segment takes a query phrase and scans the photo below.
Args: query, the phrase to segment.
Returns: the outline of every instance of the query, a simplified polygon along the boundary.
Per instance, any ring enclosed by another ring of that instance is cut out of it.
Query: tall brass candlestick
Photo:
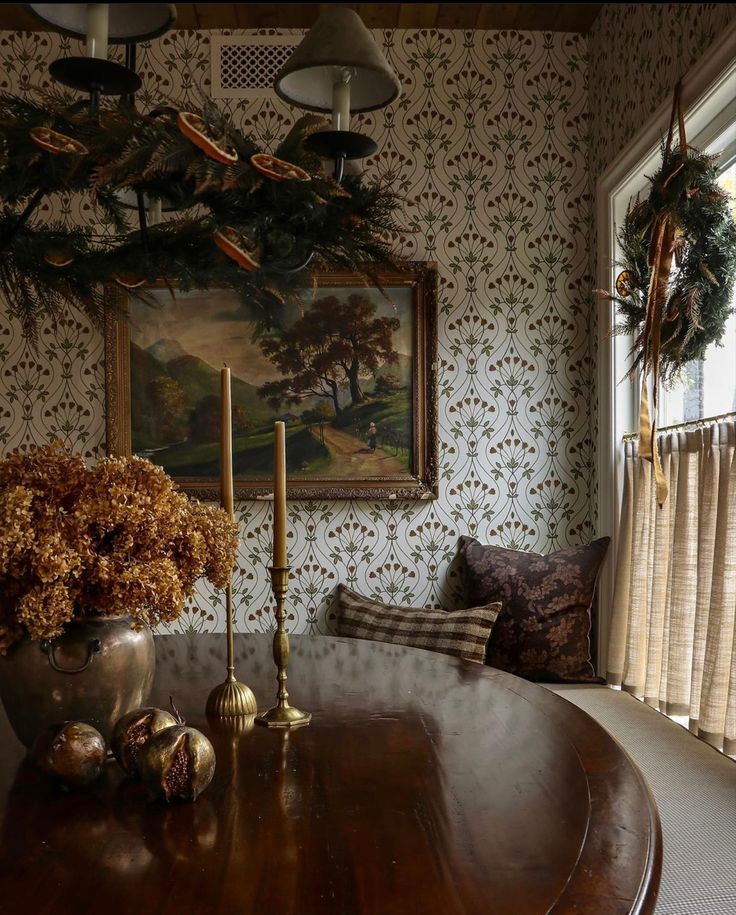
[[[287,516],[286,501],[286,464],[285,425],[284,421],[277,421],[274,425],[274,491],[273,514],[273,560],[272,564],[274,568],[283,568],[288,566],[288,559],[286,539],[286,520]]]
[[[209,695],[206,706],[207,715],[217,718],[252,715],[257,711],[257,704],[252,689],[236,680],[235,673],[233,623],[233,607],[232,580],[226,587],[227,666],[227,675],[225,681],[214,688]],[[234,488],[232,464],[232,421],[230,368],[226,366],[221,371],[221,438],[220,461],[221,505],[230,518],[234,520]]]
[[[274,530],[273,565],[270,569],[271,582],[276,604],[276,629],[273,642],[273,655],[277,670],[277,705],[256,717],[256,723],[269,727],[288,728],[308,725],[312,715],[290,706],[288,701],[287,670],[289,655],[289,638],[285,628],[285,600],[288,589],[289,571],[286,543],[286,483],[285,428],[283,421],[275,423],[274,478]]]

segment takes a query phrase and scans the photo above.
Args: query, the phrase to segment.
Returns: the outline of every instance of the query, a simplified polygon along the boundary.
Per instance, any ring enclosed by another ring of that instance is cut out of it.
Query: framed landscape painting
[[[148,290],[156,305],[130,297],[127,317],[109,318],[106,338],[107,453],[141,456],[159,464],[185,489],[204,499],[216,498],[219,485],[220,413],[220,368],[230,365],[232,378],[233,467],[238,498],[266,497],[273,487],[273,422],[285,421],[290,498],[351,498],[430,499],[436,497],[438,484],[436,375],[437,273],[435,264],[410,262],[394,270],[377,272],[380,288],[368,287],[360,276],[338,271],[316,273],[313,287],[302,294],[303,305],[285,316],[282,329],[263,334],[234,291],[221,289],[174,293],[165,288]]]

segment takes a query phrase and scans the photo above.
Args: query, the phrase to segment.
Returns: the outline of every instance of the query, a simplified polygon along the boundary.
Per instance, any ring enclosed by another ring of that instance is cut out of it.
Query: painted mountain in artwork
[[[220,392],[220,372],[200,358],[189,354],[175,341],[161,339],[145,349],[131,343],[131,414],[134,452],[138,453],[168,446],[195,438],[216,440]],[[253,428],[267,422],[273,413],[258,395],[256,387],[233,376],[232,383],[232,402],[238,421],[243,428]],[[209,430],[203,428],[203,417],[211,417]]]
[[[187,352],[177,340],[162,338],[153,343],[144,350],[160,362],[165,364],[180,356],[186,356]]]

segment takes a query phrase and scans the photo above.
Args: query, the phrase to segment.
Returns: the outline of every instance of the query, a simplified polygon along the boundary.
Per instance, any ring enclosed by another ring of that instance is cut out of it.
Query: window
[[[728,697],[736,696],[736,647],[731,636],[736,620],[736,584],[732,572],[736,558],[736,543],[731,524],[736,508],[736,491],[731,481],[736,462],[736,315],[731,314],[719,345],[710,346],[701,361],[685,365],[676,384],[663,392],[658,419],[660,430],[683,423],[689,431],[700,425],[701,431],[693,435],[663,434],[657,440],[663,477],[670,491],[665,511],[659,509],[654,474],[639,457],[636,436],[626,436],[623,446],[626,485],[621,500],[621,522],[617,532],[617,564],[609,624],[607,678],[693,732],[728,755],[736,756],[736,727]],[[736,112],[732,103],[710,135],[693,130],[692,146],[718,154],[719,183],[732,198],[736,187]]]
[[[704,359],[685,365],[679,382],[663,391],[660,402],[659,423],[661,427],[718,416],[736,411],[736,314],[732,314],[728,321],[720,344],[710,344]],[[729,156],[728,152],[721,154],[722,170],[719,183],[732,198],[732,210],[736,216],[736,155]],[[712,150],[723,149],[722,141],[712,144]],[[736,289],[733,302],[736,308]]]
[[[623,486],[628,473],[622,443],[624,436],[638,428],[640,384],[625,379],[631,364],[631,338],[614,332],[618,317],[608,303],[602,300],[598,303],[597,418],[597,525],[600,533],[612,535],[610,550],[599,581],[598,650],[598,672],[606,673],[615,572],[622,546],[620,522]],[[599,178],[596,187],[597,266],[596,285],[598,289],[613,289],[620,259],[616,238],[631,200],[647,192],[646,176],[655,173],[661,160],[660,144],[670,122],[671,100],[667,97]],[[720,152],[724,183],[730,183],[733,194],[736,175],[730,167],[736,160],[736,60],[733,53],[736,22],[727,27],[699,62],[682,79],[682,95],[688,139],[696,148]],[[732,411],[736,378],[720,377],[714,391],[721,401],[714,407],[708,396],[708,368],[712,364],[710,352],[702,370],[705,381],[702,413],[698,394],[698,419]],[[683,388],[679,388],[679,413],[675,392],[660,399],[658,425],[675,424],[683,418]],[[730,357],[724,349],[713,348],[716,358],[722,354],[732,369],[736,360],[736,329],[730,330],[723,342],[730,346]]]

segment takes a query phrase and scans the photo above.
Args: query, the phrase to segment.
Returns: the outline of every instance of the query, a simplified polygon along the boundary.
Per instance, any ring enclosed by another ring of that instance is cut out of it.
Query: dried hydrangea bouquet
[[[97,721],[104,735],[108,730],[105,708],[112,703],[117,717],[128,707],[141,704],[153,678],[153,644],[149,627],[176,620],[194,591],[196,581],[203,577],[220,589],[229,582],[237,547],[237,526],[221,508],[200,503],[182,494],[161,468],[141,458],[107,458],[88,468],[83,459],[58,443],[21,454],[13,454],[0,461],[0,656],[0,692],[11,720],[23,718],[25,730],[41,728],[42,719],[51,723],[63,716]],[[75,707],[73,717],[67,704],[79,701],[81,692],[95,705],[86,710]],[[28,691],[22,681],[35,683]],[[30,708],[32,692],[38,701]]]

